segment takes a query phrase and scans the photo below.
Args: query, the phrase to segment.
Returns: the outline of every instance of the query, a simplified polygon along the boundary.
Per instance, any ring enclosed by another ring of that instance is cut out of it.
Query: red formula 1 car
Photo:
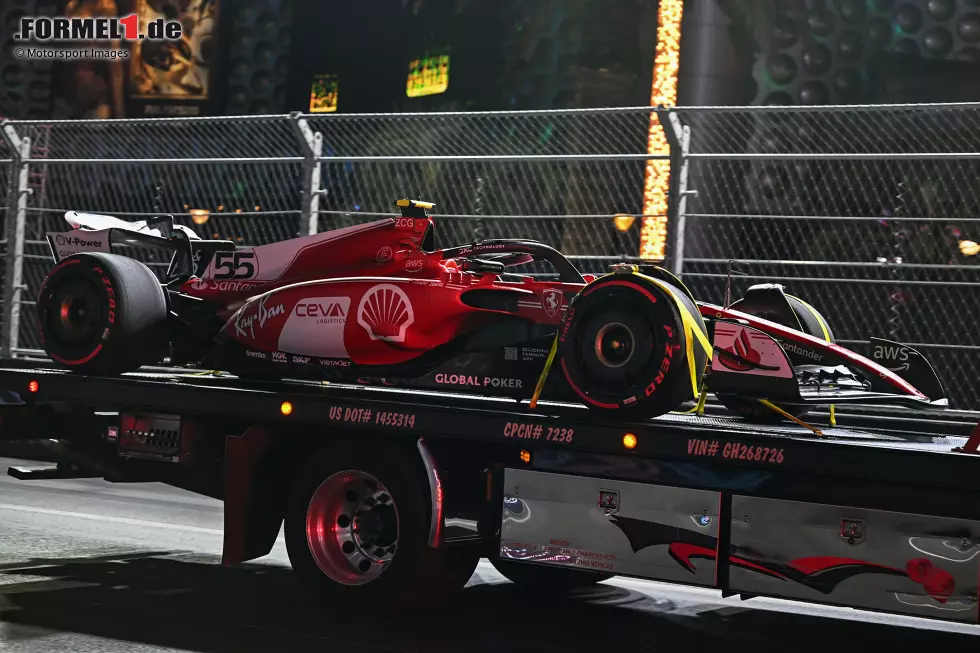
[[[125,223],[109,217],[69,213],[73,230],[48,236],[56,263],[38,294],[37,311],[45,351],[62,366],[92,374],[114,375],[161,362],[229,371],[243,377],[380,383],[536,399],[572,400],[626,417],[650,417],[670,412],[706,391],[713,392],[728,408],[747,417],[765,420],[803,415],[812,404],[889,402],[913,406],[945,406],[944,390],[930,365],[919,353],[898,343],[872,339],[875,361],[838,346],[824,319],[815,309],[774,285],[757,285],[729,308],[698,302],[677,278],[658,266],[618,266],[610,275],[583,275],[557,250],[532,240],[494,240],[442,249],[434,248],[434,223],[423,201],[398,200],[402,216],[255,247],[239,248],[229,241],[202,241],[168,217],[141,223]],[[173,253],[163,284],[141,261],[111,252],[125,246],[156,247]],[[553,281],[507,271],[532,263],[551,266]]]

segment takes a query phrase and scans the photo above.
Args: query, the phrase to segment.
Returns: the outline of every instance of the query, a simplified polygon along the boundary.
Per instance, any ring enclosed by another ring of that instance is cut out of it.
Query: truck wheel
[[[294,486],[285,522],[286,545],[291,564],[301,581],[314,595],[335,605],[368,606],[380,609],[403,607],[444,599],[463,587],[472,575],[479,559],[479,552],[471,547],[436,549],[427,545],[431,509],[430,490],[420,463],[414,464],[396,449],[375,445],[369,450],[349,446],[331,447],[319,451],[301,473]]]
[[[835,341],[834,336],[825,318],[814,308],[797,297],[786,294],[785,298],[793,312],[792,316],[768,306],[764,303],[737,301],[730,305],[732,309],[769,320],[793,329],[798,329],[809,335],[831,342]],[[776,424],[784,421],[785,417],[757,401],[742,398],[732,395],[720,394],[715,397],[731,412],[753,422],[768,424]],[[779,407],[799,420],[812,410],[813,405],[779,403]],[[789,358],[794,365],[813,363],[789,353]]]
[[[109,376],[136,370],[142,365],[160,360],[167,344],[165,329],[168,310],[165,292],[157,277],[144,264],[129,257],[105,253],[86,253],[74,255],[63,260],[49,273],[40,290],[36,304],[39,328],[44,350],[55,361],[71,369],[91,374]]]
[[[670,412],[695,394],[704,371],[707,353],[699,343],[688,342],[692,336],[685,327],[682,312],[687,313],[697,328],[705,330],[699,311],[682,291],[663,281],[656,284],[636,275],[609,275],[589,285],[571,302],[560,327],[558,353],[565,380],[578,398],[593,409],[618,413],[625,417],[652,417]],[[689,354],[695,357],[693,385],[688,360]]]
[[[614,574],[573,569],[523,562],[504,560],[495,557],[490,559],[491,563],[498,572],[513,583],[533,590],[559,593],[594,585],[614,577]]]

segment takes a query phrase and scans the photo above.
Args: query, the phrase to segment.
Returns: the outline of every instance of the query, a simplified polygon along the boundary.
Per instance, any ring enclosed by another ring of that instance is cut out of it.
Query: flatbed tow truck
[[[837,413],[837,426],[825,426],[827,414],[812,416],[817,433],[792,423],[765,427],[708,410],[633,423],[603,421],[581,406],[540,402],[535,409],[512,399],[304,381],[250,382],[230,376],[155,368],[114,378],[83,376],[36,363],[5,361],[0,369],[0,439],[38,439],[57,454],[58,466],[9,469],[19,479],[94,476],[113,482],[162,482],[224,500],[223,563],[230,565],[267,555],[283,528],[291,564],[306,588],[337,606],[426,607],[464,586],[481,557],[487,557],[506,577],[537,591],[561,591],[621,575],[718,589],[725,595],[768,596],[976,624],[980,575],[980,434],[976,414],[954,411],[926,415],[851,408]]]

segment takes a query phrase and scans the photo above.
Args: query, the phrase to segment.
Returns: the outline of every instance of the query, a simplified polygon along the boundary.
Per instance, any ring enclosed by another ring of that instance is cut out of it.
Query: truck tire
[[[428,544],[431,504],[429,486],[420,462],[393,447],[375,442],[369,449],[345,444],[319,450],[295,480],[285,520],[285,536],[288,555],[295,573],[310,592],[333,607],[369,606],[373,609],[410,608],[444,600],[463,587],[472,575],[479,560],[479,551],[471,547],[432,548]]]
[[[707,353],[700,343],[688,341],[695,336],[686,329],[682,312],[687,313],[695,328],[706,333],[699,311],[683,291],[662,280],[655,282],[639,275],[609,275],[590,284],[571,302],[559,327],[558,355],[564,378],[574,394],[591,409],[612,413],[624,418],[648,418],[668,413],[695,395],[705,368]],[[693,385],[688,360],[689,354],[695,357]]]
[[[832,343],[835,341],[833,333],[823,315],[810,305],[797,297],[786,294],[786,299],[795,317],[795,321],[788,315],[784,315],[765,306],[742,306],[742,300],[734,302],[730,308],[772,321],[793,329],[798,329],[807,334]],[[785,417],[759,402],[733,395],[719,394],[715,398],[731,412],[753,422],[765,424],[775,424],[785,421]],[[802,418],[812,410],[813,405],[779,403],[780,408],[798,419]],[[794,365],[809,361],[795,359],[794,354],[788,354]]]
[[[111,376],[136,370],[144,364],[159,362],[168,344],[165,331],[168,311],[164,289],[152,271],[139,261],[128,257],[106,253],[85,253],[71,256],[63,260],[49,273],[40,290],[36,304],[39,331],[44,350],[55,361],[70,369],[94,375]]]
[[[591,586],[614,577],[614,574],[574,569],[501,559],[495,557],[490,559],[491,563],[498,572],[513,583],[534,591],[560,593]]]

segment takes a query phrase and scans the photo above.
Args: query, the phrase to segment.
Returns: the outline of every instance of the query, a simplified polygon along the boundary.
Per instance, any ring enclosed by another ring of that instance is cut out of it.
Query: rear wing
[[[144,233],[127,228],[111,227],[100,229],[78,228],[63,232],[47,232],[46,238],[55,264],[74,254],[89,252],[122,253],[130,256],[129,252],[118,252],[115,248],[146,248],[170,252],[171,256],[166,275],[167,281],[184,277],[201,276],[216,252],[237,249],[233,241],[191,239],[187,232],[175,225],[171,215],[148,219],[145,226],[161,234]]]

